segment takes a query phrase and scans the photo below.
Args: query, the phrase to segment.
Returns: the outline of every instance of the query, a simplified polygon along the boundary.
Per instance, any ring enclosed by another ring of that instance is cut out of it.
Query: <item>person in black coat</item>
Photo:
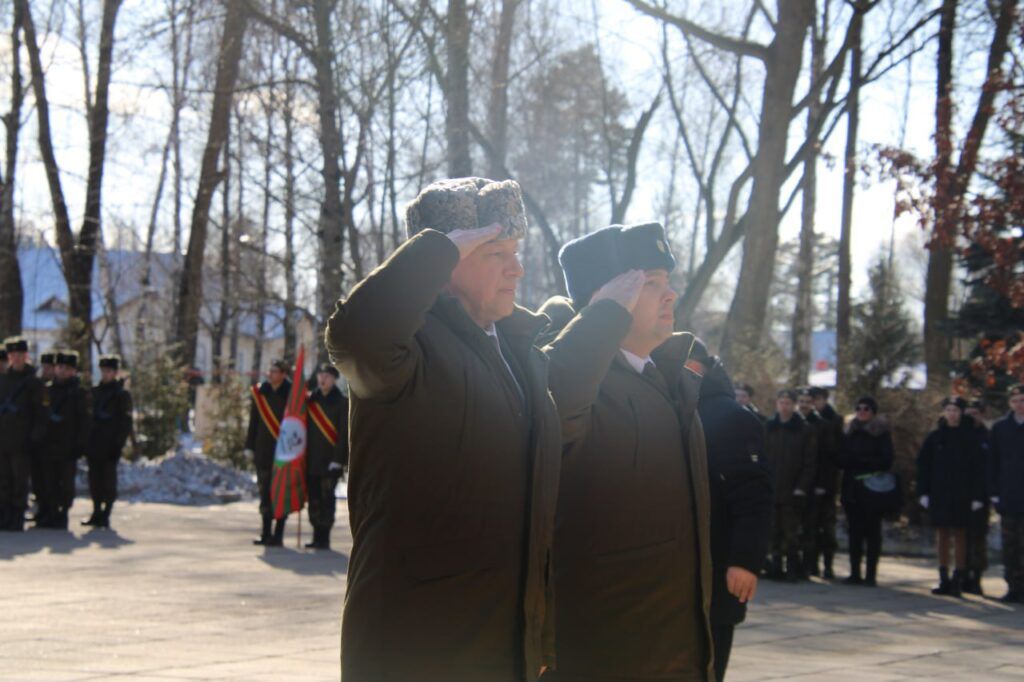
[[[985,474],[981,450],[973,420],[964,414],[966,403],[962,397],[948,398],[943,401],[943,417],[939,419],[938,427],[926,437],[917,458],[917,491],[921,506],[929,512],[931,524],[936,528],[940,583],[932,592],[938,595],[960,596],[967,563],[967,528],[970,523],[972,512],[982,509],[985,495]],[[955,551],[955,570],[951,577],[949,571],[951,548]]]
[[[257,476],[257,482],[260,498],[260,511],[262,522],[260,537],[252,541],[255,545],[282,546],[287,514],[273,525],[274,518],[271,495],[276,447],[281,423],[291,390],[291,382],[287,377],[291,368],[284,360],[276,359],[269,364],[268,379],[257,388],[253,386],[248,426],[244,453],[253,461]]]
[[[878,405],[874,398],[866,396],[858,400],[854,418],[849,424],[840,443],[838,463],[843,472],[841,491],[841,503],[847,518],[849,535],[850,576],[843,582],[847,584],[876,586],[877,569],[882,547],[882,515],[872,510],[867,503],[867,491],[863,483],[863,477],[879,472],[888,471],[893,464],[894,452],[890,429],[887,421],[878,415]],[[861,572],[861,562],[866,547],[865,572],[863,578]]]
[[[992,503],[1001,516],[1004,575],[1009,590],[1001,600],[1007,603],[1024,603],[1024,385],[1017,385],[1009,388],[1008,395],[1011,411],[993,425],[991,434],[990,481],[989,489]]]
[[[132,432],[133,410],[131,393],[124,387],[124,380],[117,377],[120,366],[120,358],[116,355],[104,355],[99,358],[100,382],[92,388],[92,422],[86,454],[90,495],[92,499],[93,511],[90,517],[80,522],[84,526],[109,528],[113,505],[118,495],[118,464],[126,443]]]
[[[305,546],[314,549],[330,550],[330,533],[335,521],[336,502],[335,491],[338,480],[343,474],[348,462],[348,429],[349,401],[335,384],[341,373],[332,365],[325,363],[318,367],[315,377],[316,384],[309,396],[307,404],[307,488],[309,496],[308,512],[313,530],[313,540]]]
[[[707,448],[711,502],[711,541],[713,576],[711,618],[716,676],[719,682],[724,678],[732,644],[734,628],[745,619],[746,606],[756,592],[758,574],[770,544],[773,489],[771,473],[764,457],[764,430],[758,417],[736,401],[731,383],[723,367],[712,358],[702,381],[698,410],[704,429]]]
[[[988,537],[991,508],[987,491],[987,476],[989,468],[990,446],[990,435],[984,419],[985,404],[979,399],[971,399],[968,404],[965,414],[974,420],[976,434],[980,443],[981,467],[985,473],[986,483],[986,495],[982,498],[983,508],[971,512],[971,518],[967,533],[967,569],[962,592],[983,596],[982,577],[988,566]]]
[[[838,547],[836,536],[837,498],[839,483],[838,452],[843,433],[844,419],[829,402],[829,391],[822,387],[812,387],[810,391],[813,399],[814,407],[822,419],[822,425],[819,429],[819,455],[816,470],[816,480],[813,492],[813,499],[817,512],[815,520],[815,542],[811,574],[816,576],[818,554],[822,557],[823,566],[822,577],[828,580],[834,579],[833,560]]]

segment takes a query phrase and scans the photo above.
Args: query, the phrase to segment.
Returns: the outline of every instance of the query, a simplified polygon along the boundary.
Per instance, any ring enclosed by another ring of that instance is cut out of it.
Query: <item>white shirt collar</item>
[[[495,323],[492,322],[489,327],[485,328],[484,330],[487,335],[497,338],[497,332]]]
[[[620,348],[620,350],[624,357],[637,373],[642,373],[648,363],[654,364],[649,355],[648,357],[642,358],[624,349]]]

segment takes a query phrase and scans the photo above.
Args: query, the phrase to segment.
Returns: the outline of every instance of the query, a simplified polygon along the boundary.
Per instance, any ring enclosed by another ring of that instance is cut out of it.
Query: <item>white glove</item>
[[[814,494],[817,496],[822,496],[826,494],[826,490],[825,489],[820,487],[816,487],[814,490]]]
[[[592,295],[590,303],[605,299],[609,299],[618,303],[629,312],[633,311],[646,280],[646,274],[641,270],[634,269],[621,274],[607,282]]]
[[[338,472],[342,471],[343,467],[340,463],[334,462],[330,462],[328,466],[328,472]]]
[[[983,509],[984,505],[983,502],[979,501],[972,501],[971,506],[971,511],[977,511]]]
[[[993,505],[998,505],[1001,499],[997,496],[992,496],[994,497],[989,498]]]
[[[243,451],[243,455],[246,460],[251,461],[254,459],[255,454],[253,450],[248,448]]]
[[[929,495],[924,495],[919,498],[920,506],[927,510],[929,506]]]
[[[458,248],[460,256],[460,260],[464,259],[479,247],[497,237],[504,229],[502,225],[496,223],[487,227],[470,229],[460,229],[454,230],[446,234],[447,238]]]
[[[806,493],[801,489],[797,488],[793,490],[793,495],[797,497],[806,497]]]

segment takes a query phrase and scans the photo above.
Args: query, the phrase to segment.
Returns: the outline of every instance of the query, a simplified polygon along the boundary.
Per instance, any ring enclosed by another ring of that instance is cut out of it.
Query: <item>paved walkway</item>
[[[317,553],[295,550],[295,525],[290,523],[286,548],[265,550],[248,544],[259,518],[252,502],[216,507],[180,507],[156,504],[118,504],[114,517],[116,531],[30,531],[20,535],[0,534],[0,680],[337,680],[339,628],[349,538],[343,502],[333,540],[338,553]],[[878,589],[837,586],[764,584],[748,623],[738,630],[729,682],[766,679],[895,680],[918,678],[1007,680],[1024,678],[1024,610],[976,598],[959,601],[929,595],[934,573],[925,562],[888,560],[883,565]],[[1001,595],[1003,587],[994,569],[985,589]],[[79,501],[76,517],[84,514],[86,503]]]

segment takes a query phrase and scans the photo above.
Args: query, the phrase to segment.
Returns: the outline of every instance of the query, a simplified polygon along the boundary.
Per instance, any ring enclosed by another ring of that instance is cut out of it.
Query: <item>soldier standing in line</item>
[[[774,477],[774,506],[772,540],[772,559],[768,578],[798,581],[804,576],[800,556],[800,538],[801,516],[814,482],[817,448],[814,430],[795,409],[798,394],[790,388],[778,392],[776,403],[777,413],[766,423],[765,452]],[[783,572],[783,560],[787,566]]]
[[[117,376],[121,359],[115,355],[106,355],[99,358],[100,383],[92,388],[92,426],[88,443],[87,454],[90,493],[93,505],[92,515],[81,523],[86,526],[109,528],[111,510],[117,495],[117,467],[125,444],[132,430],[132,397]]]
[[[844,419],[829,402],[829,391],[822,387],[811,387],[810,392],[814,403],[814,407],[823,421],[819,429],[819,450],[813,495],[817,511],[816,520],[816,541],[814,559],[811,574],[817,575],[819,552],[823,560],[823,570],[821,575],[827,580],[835,579],[833,567],[834,555],[838,548],[836,536],[837,512],[837,499],[840,471],[838,465],[839,449],[843,433]]]
[[[68,530],[68,513],[74,501],[77,461],[84,453],[87,446],[90,421],[88,393],[77,376],[78,352],[66,350],[55,353],[54,378],[46,384],[49,401],[49,427],[42,447],[35,455],[34,461],[38,461],[38,470],[41,478],[37,490],[39,506],[35,518],[35,527]]]
[[[37,454],[33,457],[30,465],[31,479],[31,490],[35,505],[35,511],[33,520],[39,527],[40,514],[43,510],[42,500],[45,495],[43,488],[45,484],[43,480],[44,474],[41,468],[42,457]],[[55,378],[55,366],[56,350],[50,350],[39,354],[39,378],[45,385]],[[0,374],[5,370],[4,365],[7,351],[3,351],[4,355],[4,361],[0,361]]]
[[[57,352],[56,350],[51,350],[40,354],[39,361],[39,378],[45,383],[53,380],[56,376],[55,367]]]
[[[767,422],[767,418],[763,415],[752,401],[755,394],[753,387],[747,383],[736,383],[734,387],[734,394],[736,402],[742,407],[756,416],[763,426]]]
[[[983,596],[982,577],[988,566],[988,535],[991,510],[989,496],[986,492],[982,500],[982,508],[972,511],[967,533],[967,571],[962,587],[962,592]],[[973,419],[978,440],[981,445],[980,455],[983,459],[983,469],[986,473],[986,488],[988,483],[987,474],[989,468],[990,446],[990,434],[984,420],[984,403],[979,399],[968,400],[968,404],[965,414]]]
[[[278,520],[271,533],[274,518],[271,497],[275,452],[280,426],[291,389],[291,381],[287,378],[290,368],[284,360],[278,359],[271,362],[267,380],[258,387],[253,386],[251,406],[245,449],[246,456],[252,459],[256,468],[262,524],[260,537],[254,540],[252,544],[270,546],[282,546],[286,517]]]
[[[317,385],[311,393],[307,402],[308,417],[307,440],[307,467],[308,511],[313,530],[313,541],[306,544],[307,548],[330,550],[330,533],[334,524],[336,503],[335,487],[348,462],[348,400],[336,385],[340,372],[332,365],[325,363],[319,367],[315,376]]]
[[[1006,603],[1024,603],[1024,385],[1017,384],[1008,390],[1009,413],[993,425],[991,435],[991,457],[989,473],[989,491],[990,499],[1001,517],[1004,576],[1009,590],[1000,600]]]
[[[5,373],[0,376],[0,432],[3,436],[0,440],[0,530],[23,531],[28,497],[32,454],[39,446],[47,429],[45,387],[36,375],[36,369],[27,361],[28,343],[24,337],[10,337],[4,342],[10,365]]]

